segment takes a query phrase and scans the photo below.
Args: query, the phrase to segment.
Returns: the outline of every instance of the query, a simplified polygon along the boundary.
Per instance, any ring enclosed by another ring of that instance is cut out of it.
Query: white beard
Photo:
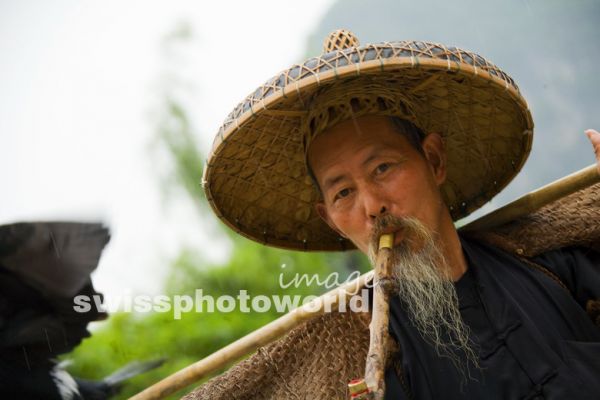
[[[393,273],[398,295],[407,312],[410,319],[426,342],[433,346],[439,356],[448,357],[462,373],[468,373],[468,367],[460,362],[459,352],[463,352],[467,359],[479,368],[478,358],[473,348],[473,344],[469,337],[469,330],[461,318],[456,290],[449,273],[449,269],[435,237],[421,222],[413,218],[397,218],[389,214],[377,220],[370,243],[369,252],[370,261],[374,264],[379,236],[388,229],[399,230],[403,236],[402,242],[392,250]]]

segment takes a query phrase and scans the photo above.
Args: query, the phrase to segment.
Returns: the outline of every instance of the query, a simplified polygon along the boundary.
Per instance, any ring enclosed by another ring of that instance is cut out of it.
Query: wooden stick
[[[373,289],[373,309],[370,327],[370,344],[366,362],[365,375],[365,381],[371,394],[371,398],[375,400],[383,400],[385,393],[385,368],[388,355],[389,327],[389,295],[393,286],[391,258],[391,250],[393,246],[394,234],[383,234],[380,239],[378,252],[375,265],[375,273]]]
[[[358,293],[373,276],[373,270],[337,288],[330,291],[308,303],[295,309],[272,322],[243,337],[199,361],[171,375],[132,397],[133,400],[140,400],[161,399],[200,380],[213,372],[272,342],[302,323],[324,313],[339,305],[340,301],[345,301],[346,297]]]
[[[600,182],[600,176],[597,165],[594,164],[580,170],[529,193],[514,201],[470,223],[461,228],[462,231],[484,230],[496,227],[531,213],[550,203],[594,184]]]
[[[270,343],[302,323],[324,312],[322,308],[312,312],[311,305],[319,304],[324,307],[330,300],[335,307],[342,296],[364,286],[366,282],[373,278],[373,270],[352,281],[327,293],[304,306],[300,307],[236,341],[207,357],[175,373],[136,395],[131,399],[140,400],[161,399],[200,380],[215,371],[237,360],[263,346]],[[529,194],[461,228],[463,230],[487,229],[505,223],[534,211],[545,205],[600,181],[600,175],[597,171],[597,166],[593,165],[552,183]],[[380,251],[382,257],[386,253]],[[389,319],[389,314],[385,314]]]

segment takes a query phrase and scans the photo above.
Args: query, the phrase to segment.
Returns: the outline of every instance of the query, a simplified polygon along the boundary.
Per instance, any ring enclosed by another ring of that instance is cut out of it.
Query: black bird
[[[74,297],[80,295],[92,297],[101,295],[93,289],[90,275],[96,268],[102,252],[110,237],[108,228],[98,223],[58,222],[39,222],[35,223],[18,223],[0,226],[0,399],[104,399],[116,393],[124,380],[136,374],[159,366],[163,360],[129,365],[100,381],[89,381],[71,377],[56,359],[59,355],[69,352],[90,334],[87,328],[88,323],[107,318],[106,313],[93,307],[87,312],[79,312],[74,309]]]

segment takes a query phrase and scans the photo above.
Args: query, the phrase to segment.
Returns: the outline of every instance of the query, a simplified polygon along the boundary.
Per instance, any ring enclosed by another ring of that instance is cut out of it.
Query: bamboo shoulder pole
[[[132,397],[133,400],[142,400],[161,399],[200,380],[215,371],[272,342],[302,323],[335,307],[348,296],[358,293],[373,276],[373,270],[337,288],[330,291],[308,303],[295,309],[261,328],[254,331],[199,361],[171,375]]]
[[[207,357],[175,373],[136,395],[131,399],[140,400],[161,399],[200,380],[213,372],[275,340],[303,322],[323,313],[326,303],[331,301],[332,307],[336,305],[340,298],[364,286],[366,282],[373,278],[373,270],[352,281],[289,313],[236,341]],[[597,170],[597,166],[593,165],[543,187],[463,227],[462,230],[487,229],[504,223],[532,212],[545,205],[591,185],[600,182],[600,175]]]
[[[389,335],[388,331],[389,321],[389,299],[391,290],[393,285],[392,278],[391,250],[393,246],[394,234],[384,234],[380,238],[378,251],[374,268],[375,273],[373,289],[373,306],[372,317],[370,327],[370,344],[366,362],[365,373],[365,382],[371,394],[371,399],[376,400],[383,400],[385,393],[385,368],[388,355],[388,349]]]
[[[490,229],[501,225],[533,212],[548,204],[594,184],[600,182],[600,176],[597,165],[594,164],[553,182],[527,194],[516,200],[462,227],[461,231],[469,231]]]

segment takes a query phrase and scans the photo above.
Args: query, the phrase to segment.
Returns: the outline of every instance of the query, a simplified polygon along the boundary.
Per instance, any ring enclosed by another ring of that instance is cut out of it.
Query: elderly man
[[[373,242],[384,232],[395,232],[395,275],[399,295],[391,301],[391,331],[403,351],[403,377],[388,373],[386,398],[471,398],[475,399],[566,398],[594,398],[600,391],[598,376],[600,372],[600,332],[584,311],[583,305],[600,295],[600,257],[580,249],[566,249],[546,254],[538,261],[565,282],[566,290],[540,274],[523,267],[522,261],[490,247],[459,237],[439,189],[446,177],[446,160],[441,137],[434,133],[426,135],[420,143],[408,139],[416,127],[403,129],[387,116],[365,116],[340,123],[320,134],[312,143],[308,152],[308,160],[324,198],[316,204],[319,214],[333,230],[348,238],[363,252],[372,253]]]
[[[282,72],[252,94],[232,112],[217,136],[205,173],[205,187],[210,203],[223,221],[241,234],[268,245],[298,250],[343,250],[355,248],[373,257],[377,238],[384,233],[395,233],[392,254],[397,295],[390,300],[390,332],[395,344],[395,362],[386,371],[386,399],[534,399],[597,398],[600,388],[600,330],[585,311],[600,297],[600,255],[591,249],[563,244],[598,243],[599,229],[582,229],[588,236],[566,232],[560,245],[547,238],[529,238],[541,249],[527,259],[458,233],[453,223],[481,206],[508,184],[524,163],[531,146],[533,124],[525,101],[512,78],[477,54],[425,42],[396,42],[360,47],[355,37],[347,31],[336,31],[326,40],[324,55]],[[284,373],[286,358],[267,350],[272,367],[289,391],[284,397],[330,398],[344,393],[339,385],[322,397],[309,389],[311,376],[305,376],[306,388]],[[281,398],[283,393],[268,389],[270,378],[265,375],[249,384],[232,384],[240,398]],[[221,377],[197,391],[191,398],[232,397]],[[593,145],[600,169],[600,133],[586,131]],[[296,374],[304,374],[320,355],[294,354],[293,358],[312,357],[313,362],[301,363]],[[600,225],[600,214],[597,207],[582,224]],[[244,365],[259,366],[260,353]],[[340,352],[358,352],[350,342]],[[351,377],[343,373],[334,378],[347,382]]]

